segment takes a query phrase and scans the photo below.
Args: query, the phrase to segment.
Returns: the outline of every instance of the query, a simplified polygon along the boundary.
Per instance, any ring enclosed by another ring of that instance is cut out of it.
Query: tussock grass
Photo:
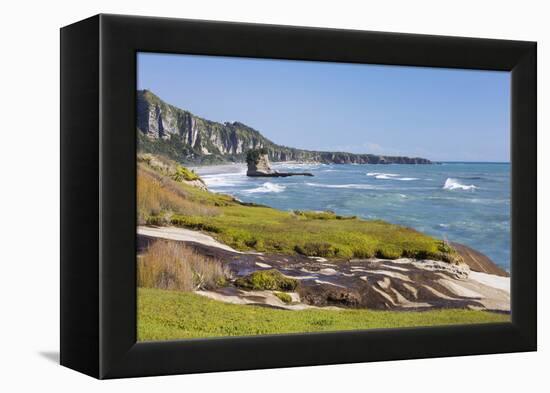
[[[191,193],[183,188],[182,185],[171,179],[140,166],[138,167],[137,188],[137,197],[138,219],[140,224],[146,223],[158,225],[169,224],[169,220],[172,215],[177,212],[179,213],[183,212],[187,215],[200,216],[209,216],[221,213],[215,206],[193,202]]]
[[[414,311],[378,311],[361,309],[347,310],[322,310],[316,309],[296,311],[280,310],[257,306],[228,304],[191,293],[142,288],[138,288],[138,337],[140,341],[186,339],[208,337],[261,335],[262,334],[281,334],[386,328],[397,328],[419,326],[478,324],[501,322],[510,322],[510,316],[506,315],[474,310],[450,309],[418,312]]]
[[[190,248],[180,243],[160,240],[155,242],[149,247],[144,255],[139,258],[137,281],[138,287],[165,289],[183,291],[191,291],[199,289],[211,289],[225,285],[230,277],[230,271],[219,261],[199,255]]]

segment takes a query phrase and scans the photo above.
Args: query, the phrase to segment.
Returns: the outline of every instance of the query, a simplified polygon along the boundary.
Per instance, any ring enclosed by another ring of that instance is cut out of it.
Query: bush
[[[367,259],[372,258],[375,256],[375,252],[372,250],[365,248],[359,248],[353,250],[353,258],[360,259]]]
[[[343,216],[337,215],[331,211],[308,211],[294,210],[294,214],[300,217],[309,219],[324,220],[330,220],[334,219],[341,220],[356,219],[356,216]]]
[[[179,215],[175,215],[171,217],[170,222],[172,225],[185,227],[193,229],[206,231],[208,232],[219,233],[220,229],[214,225],[202,222],[200,219],[193,217]]]
[[[200,180],[200,178],[195,172],[184,167],[179,165],[175,168],[175,172],[171,175],[172,179],[178,182],[187,181]]]
[[[145,254],[138,259],[138,268],[137,283],[139,287],[145,287],[171,290],[190,291],[202,289],[212,289],[226,285],[227,281],[231,275],[229,269],[219,261],[200,255],[190,248],[180,243],[167,241],[155,241],[147,250]]]
[[[267,290],[290,291],[295,290],[298,284],[298,281],[294,279],[286,277],[277,270],[273,269],[268,270],[263,270],[254,272],[248,276],[239,278],[235,281],[235,285],[242,288],[250,290]]]
[[[160,215],[155,215],[147,217],[145,221],[146,225],[159,226],[165,226],[169,224],[170,224],[170,217],[165,214],[158,214]]]
[[[329,243],[323,242],[309,242],[302,245],[295,245],[295,251],[300,254],[308,256],[321,257],[333,257],[337,254],[337,250]]]
[[[384,245],[376,251],[376,256],[377,258],[386,259],[396,259],[400,258],[402,255],[402,251],[390,245]]]
[[[292,302],[292,298],[289,294],[282,292],[276,292],[273,294],[283,302],[287,304],[291,303]]]

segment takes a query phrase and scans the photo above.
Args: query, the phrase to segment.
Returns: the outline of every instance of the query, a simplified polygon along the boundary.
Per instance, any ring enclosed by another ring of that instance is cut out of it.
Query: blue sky
[[[213,121],[239,121],[256,129],[275,143],[307,149],[395,155],[419,156],[439,161],[509,161],[510,93],[510,74],[505,72],[352,64],[186,55],[138,53],[138,89],[149,89],[166,102]]]

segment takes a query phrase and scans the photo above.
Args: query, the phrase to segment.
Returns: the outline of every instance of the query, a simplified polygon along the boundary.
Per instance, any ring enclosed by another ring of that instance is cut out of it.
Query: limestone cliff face
[[[191,113],[168,104],[148,90],[139,90],[137,94],[137,122],[139,146],[140,150],[147,152],[164,154],[181,162],[208,163],[233,161],[234,162],[244,162],[246,151],[252,149],[267,148],[269,158],[273,161],[310,161],[328,163],[386,164],[390,163],[411,164],[431,164],[429,160],[422,158],[417,158],[390,156],[384,156],[369,154],[355,154],[343,152],[321,152],[296,149],[275,144],[256,130],[239,122],[227,123],[219,123],[200,118]]]

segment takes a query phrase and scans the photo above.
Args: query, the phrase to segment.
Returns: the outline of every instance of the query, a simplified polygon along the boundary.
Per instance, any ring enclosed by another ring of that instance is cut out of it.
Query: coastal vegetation
[[[273,294],[283,302],[287,304],[289,304],[292,302],[292,298],[289,294],[282,292],[276,292]]]
[[[241,251],[255,251],[286,254],[300,254],[308,256],[341,259],[376,257],[390,259],[394,259],[402,257],[439,260],[454,263],[460,262],[460,257],[453,248],[441,240],[428,236],[410,228],[392,224],[379,220],[366,220],[355,217],[343,217],[330,212],[283,211],[264,206],[243,203],[230,196],[212,193],[175,180],[143,161],[138,165],[138,222],[150,225],[173,225],[207,232],[221,242]]]
[[[242,202],[228,195],[213,193],[202,187],[202,181],[198,175],[165,158],[150,155],[138,160],[138,215],[140,223],[155,226],[174,226],[204,232],[224,244],[241,251],[259,251],[264,253],[256,271],[249,272],[230,271],[231,264],[214,258],[215,253],[205,253],[180,241],[154,239],[138,258],[138,339],[144,341],[266,334],[277,334],[478,323],[505,322],[511,320],[508,314],[483,311],[477,308],[487,307],[476,299],[461,299],[460,284],[452,286],[459,294],[452,306],[439,307],[440,298],[449,303],[449,289],[440,283],[441,275],[449,280],[464,266],[428,261],[439,273],[422,270],[413,264],[415,259],[430,259],[454,263],[461,262],[461,257],[450,244],[408,228],[378,220],[366,220],[353,216],[342,216],[330,211],[282,211],[265,206]],[[331,259],[332,267],[314,272],[329,275],[317,284],[305,283],[287,271],[283,274],[277,261],[290,255],[312,264],[324,262],[304,257],[321,257]],[[361,278],[372,290],[366,298],[352,286],[331,285],[328,277],[335,272],[344,277]],[[370,261],[356,261],[354,267],[341,261],[372,258],[394,259],[402,257],[413,258],[404,274],[402,265],[392,267],[391,261],[384,261],[380,268],[369,266]],[[229,299],[221,300],[228,292],[241,299],[273,299],[254,301],[255,305],[231,303]],[[432,308],[390,310],[408,302]],[[321,306],[297,310],[283,309],[305,306]],[[184,177],[189,174],[198,176],[190,180]],[[325,309],[326,304],[340,308]],[[176,173],[186,174],[179,178]]]
[[[183,291],[190,291],[204,289],[212,289],[226,285],[231,276],[230,271],[219,261],[201,255],[181,243],[158,240],[148,248],[146,253],[138,259],[137,272],[137,283],[139,287],[165,289]]]
[[[141,341],[186,339],[190,338],[278,334],[339,331],[344,330],[446,325],[467,324],[478,324],[510,321],[510,315],[463,309],[447,309],[418,312],[410,311],[376,311],[364,309],[331,310],[313,309],[294,311],[283,310],[257,306],[229,304],[210,299],[193,293],[145,288],[138,288],[138,338]]]
[[[236,286],[249,290],[264,290],[287,291],[295,290],[298,284],[297,280],[284,276],[280,271],[273,269],[268,270],[262,270],[256,271],[245,277],[238,278],[235,282]]]

